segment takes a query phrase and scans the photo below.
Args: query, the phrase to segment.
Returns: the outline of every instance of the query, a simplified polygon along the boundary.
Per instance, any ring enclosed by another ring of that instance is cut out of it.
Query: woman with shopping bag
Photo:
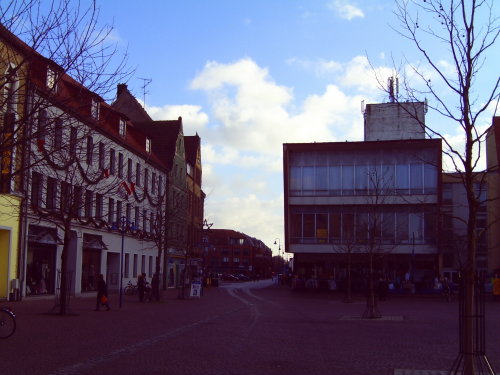
[[[96,301],[96,311],[99,311],[100,307],[100,305],[106,306],[108,312],[110,308],[108,300],[108,294],[106,282],[104,281],[103,276],[101,273],[98,278],[97,300]]]

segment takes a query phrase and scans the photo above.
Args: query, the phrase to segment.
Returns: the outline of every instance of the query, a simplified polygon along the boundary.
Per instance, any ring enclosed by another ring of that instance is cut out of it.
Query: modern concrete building
[[[488,213],[488,257],[488,270],[490,274],[496,273],[500,274],[500,170],[499,166],[500,156],[500,117],[493,117],[492,121],[492,125],[488,131],[486,144],[487,150],[487,161],[488,189],[487,191],[488,199],[487,209]]]
[[[367,255],[372,254],[377,264],[377,269],[386,273],[393,280],[401,279],[409,272],[417,283],[431,278],[439,272],[440,257],[438,242],[441,170],[441,139],[425,139],[423,130],[424,104],[420,103],[408,103],[407,107],[416,108],[416,117],[410,117],[394,103],[367,105],[365,113],[366,142],[337,142],[284,144],[285,246],[286,251],[294,254],[294,272],[300,276],[316,278],[320,281],[333,278],[341,279],[345,273],[347,262],[352,260],[359,272],[363,272],[367,265]]]

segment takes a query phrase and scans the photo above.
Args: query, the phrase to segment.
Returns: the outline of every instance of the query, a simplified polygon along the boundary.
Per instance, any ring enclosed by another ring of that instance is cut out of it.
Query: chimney
[[[118,98],[124,93],[128,91],[128,89],[127,84],[122,83],[117,85],[117,98]]]

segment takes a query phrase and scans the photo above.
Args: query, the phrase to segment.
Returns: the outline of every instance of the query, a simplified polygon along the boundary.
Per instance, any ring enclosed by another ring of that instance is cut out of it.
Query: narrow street
[[[163,302],[141,304],[132,297],[127,297],[121,310],[117,309],[117,296],[111,296],[112,311],[94,312],[95,298],[79,298],[72,301],[73,316],[61,317],[44,314],[54,301],[29,301],[12,305],[18,315],[18,329],[11,339],[1,341],[2,358],[0,374],[150,374],[284,374],[288,375],[317,374],[384,375],[393,374],[395,369],[414,369],[445,370],[450,367],[458,352],[457,333],[457,302],[448,303],[437,297],[397,297],[379,304],[383,319],[367,321],[358,319],[364,308],[364,302],[360,297],[352,304],[341,303],[341,295],[324,293],[296,293],[267,281],[225,284],[218,288],[208,288],[201,299],[178,300],[174,290],[163,294]],[[487,354],[497,372],[500,367],[500,303],[487,302]]]

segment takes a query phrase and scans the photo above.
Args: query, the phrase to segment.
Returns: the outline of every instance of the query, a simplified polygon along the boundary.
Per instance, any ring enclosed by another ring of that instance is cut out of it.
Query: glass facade
[[[437,193],[437,182],[438,170],[434,161],[428,162],[431,158],[423,151],[423,155],[404,154],[379,157],[375,155],[361,152],[355,155],[351,152],[348,156],[341,153],[299,152],[290,154],[289,185],[289,196],[337,196],[370,195],[375,193],[407,195],[429,195]]]
[[[326,207],[296,206],[292,208],[290,216],[291,242],[304,244],[311,243],[317,244],[326,243],[345,243],[350,242],[360,244],[366,243],[371,238],[375,238],[376,242],[382,244],[436,244],[437,217],[435,213],[435,207],[422,205],[416,206],[364,206],[334,206]]]

